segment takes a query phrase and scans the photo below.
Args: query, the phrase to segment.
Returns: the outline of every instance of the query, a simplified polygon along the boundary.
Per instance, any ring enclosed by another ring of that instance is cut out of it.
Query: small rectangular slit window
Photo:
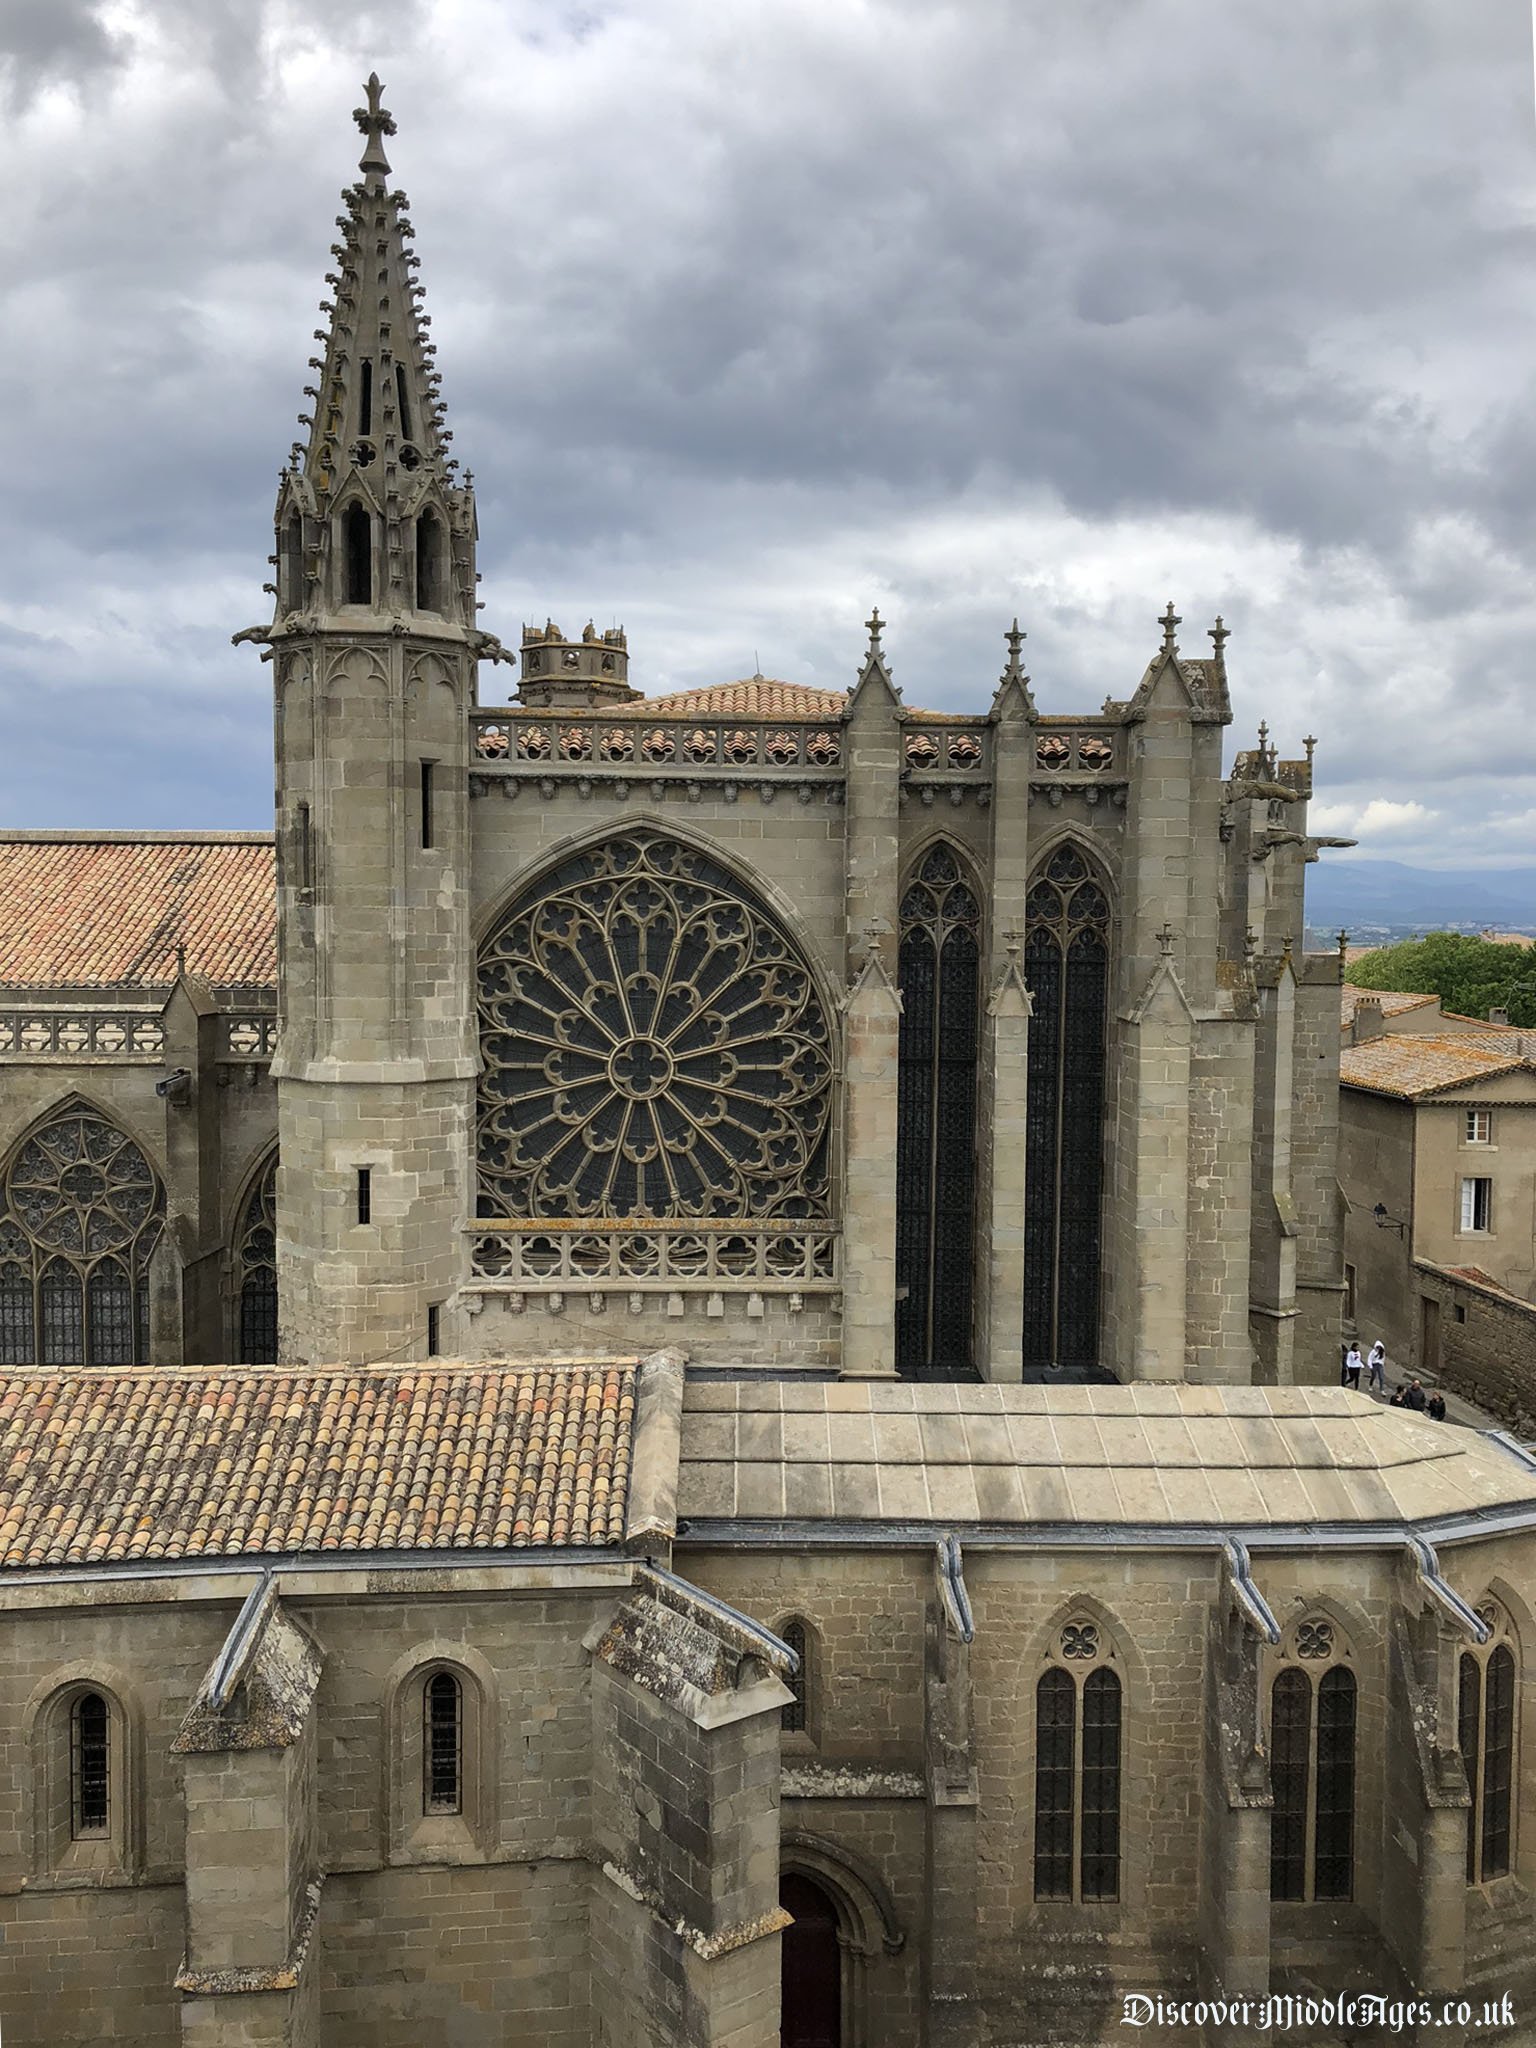
[[[429,1358],[440,1355],[440,1304],[429,1304],[427,1311],[427,1350]]]
[[[299,848],[298,846],[299,886],[301,893],[308,895],[313,892],[313,877],[314,871],[311,808],[307,801],[301,801],[297,807]]]
[[[371,1223],[371,1168],[360,1166],[357,1170],[357,1189],[356,1196],[358,1224],[363,1225]]]
[[[434,762],[424,759],[420,765],[420,805],[421,845],[424,850],[432,849],[435,844],[433,800],[433,778]]]

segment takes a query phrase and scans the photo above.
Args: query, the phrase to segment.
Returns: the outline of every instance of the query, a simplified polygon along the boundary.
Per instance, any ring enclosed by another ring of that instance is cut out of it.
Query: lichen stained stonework
[[[809,968],[775,920],[720,863],[670,837],[639,831],[605,841],[564,862],[518,901],[480,951],[479,1008],[483,1062],[478,1121],[479,1212],[482,1217],[557,1219],[613,1217],[801,1220],[830,1214],[827,1152],[833,1066],[828,1020]]]

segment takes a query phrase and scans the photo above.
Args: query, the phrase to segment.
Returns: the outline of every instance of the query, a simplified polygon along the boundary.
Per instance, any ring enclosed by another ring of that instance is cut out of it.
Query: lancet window
[[[1031,885],[1026,902],[1025,973],[1033,1001],[1030,1026],[1026,1145],[1025,1293],[1023,1363],[1026,1380],[1058,1371],[1080,1378],[1097,1370],[1099,1343],[1099,1282],[1110,921],[1107,894],[1083,851],[1068,843],[1051,854]]]
[[[1514,1793],[1517,1782],[1517,1660],[1512,1628],[1502,1609],[1489,1603],[1477,1611],[1492,1631],[1489,1641],[1478,1649],[1464,1649],[1459,1660],[1458,1739],[1472,1797],[1467,1834],[1467,1883],[1476,1885],[1511,1873]]]
[[[277,1287],[275,1241],[276,1157],[274,1153],[253,1183],[242,1208],[236,1248],[239,1313],[239,1361],[245,1364],[276,1362],[277,1356]]]
[[[1271,1897],[1288,1901],[1349,1899],[1353,1886],[1353,1838],[1357,1685],[1334,1623],[1315,1616],[1300,1623],[1290,1639],[1285,1665],[1274,1680],[1271,1695],[1271,1761],[1274,1802],[1271,1819]]]
[[[806,1219],[830,1214],[828,1140],[833,1066],[829,1023],[808,965],[766,907],[718,861],[663,834],[639,831],[609,839],[566,860],[518,900],[482,949],[479,965],[479,1019],[483,1062],[478,1123],[479,1215],[505,1218]]]
[[[462,1809],[463,1734],[463,1693],[458,1679],[449,1671],[439,1670],[427,1680],[423,1693],[423,1813],[457,1815]]]
[[[1079,1615],[1062,1626],[1036,1688],[1036,1753],[1034,1877],[1035,1899],[1042,1901],[1113,1901],[1119,1898],[1123,1691],[1111,1641],[1097,1619]]]
[[[146,1363],[149,1349],[148,1264],[163,1225],[164,1193],[145,1156],[120,1130],[83,1105],[70,1105],[32,1132],[14,1153],[0,1183],[0,1364],[103,1365]]]
[[[898,1070],[896,1362],[906,1376],[968,1375],[973,1366],[972,1321],[975,1245],[977,1076],[980,1008],[980,909],[978,898],[953,849],[939,844],[924,856],[902,899],[899,963],[902,1002]]]

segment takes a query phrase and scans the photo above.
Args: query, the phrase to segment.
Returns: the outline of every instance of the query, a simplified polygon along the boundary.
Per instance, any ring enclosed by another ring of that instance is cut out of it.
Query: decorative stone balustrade
[[[839,1230],[829,1224],[741,1225],[689,1221],[636,1222],[476,1224],[471,1226],[473,1271],[477,1279],[528,1292],[583,1292],[601,1288],[638,1292],[679,1292],[732,1289],[787,1295],[837,1286]]]
[[[156,1062],[164,1054],[165,1027],[158,1012],[77,1007],[0,1010],[0,1059],[20,1062],[114,1060]]]
[[[1042,725],[1036,729],[1034,771],[1042,774],[1105,777],[1124,772],[1121,729],[1115,725],[1062,727]]]
[[[726,776],[769,772],[789,777],[841,775],[844,739],[839,725],[825,720],[720,721],[660,720],[631,713],[546,713],[512,709],[477,713],[471,721],[471,751],[474,765],[520,769],[541,775],[594,774],[690,776],[706,772]]]
[[[246,1014],[239,1013],[220,1017],[219,1022],[219,1058],[239,1061],[270,1060],[275,1052],[278,1027],[276,1016],[270,1013]]]
[[[991,735],[986,724],[953,724],[927,719],[920,724],[907,727],[903,742],[903,759],[912,776],[940,775],[946,777],[959,775],[971,778],[988,778],[991,772]]]

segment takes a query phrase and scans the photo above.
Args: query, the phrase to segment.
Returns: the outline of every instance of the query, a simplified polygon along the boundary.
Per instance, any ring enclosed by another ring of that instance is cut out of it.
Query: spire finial
[[[1010,629],[1004,634],[1009,650],[1009,654],[1006,675],[1022,675],[1021,645],[1027,635],[1020,627],[1016,615]]]
[[[1304,738],[1303,744],[1306,752],[1306,757],[1309,769],[1312,766],[1316,747],[1318,743],[1316,736],[1309,735]]]
[[[1180,616],[1175,613],[1171,598],[1160,620],[1163,630],[1162,650],[1166,655],[1177,654],[1177,645],[1175,637],[1175,629],[1182,622]]]
[[[1347,929],[1341,928],[1336,935],[1336,940],[1341,971],[1342,973],[1346,965],[1347,951],[1350,940],[1350,935]]]
[[[870,618],[865,622],[869,633],[869,653],[871,657],[881,657],[881,635],[884,624],[876,606],[872,611]]]
[[[1163,927],[1154,935],[1159,945],[1162,956],[1166,958],[1171,956],[1177,935],[1165,918]]]
[[[1226,640],[1230,637],[1230,629],[1225,628],[1222,616],[1218,613],[1213,626],[1208,633],[1212,641],[1217,662],[1224,664],[1224,648]]]
[[[375,71],[366,82],[367,106],[354,110],[354,118],[366,139],[365,148],[358,167],[365,173],[388,174],[390,167],[383,148],[382,136],[392,136],[397,132],[395,120],[382,105],[382,85]]]

